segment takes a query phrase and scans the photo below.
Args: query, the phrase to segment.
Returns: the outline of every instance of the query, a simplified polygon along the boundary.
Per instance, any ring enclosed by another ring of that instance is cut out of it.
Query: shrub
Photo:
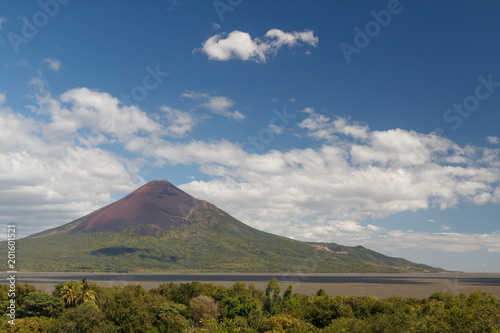
[[[219,316],[219,308],[213,299],[209,297],[204,295],[200,295],[192,299],[189,304],[193,319],[198,323],[201,319],[208,320]]]

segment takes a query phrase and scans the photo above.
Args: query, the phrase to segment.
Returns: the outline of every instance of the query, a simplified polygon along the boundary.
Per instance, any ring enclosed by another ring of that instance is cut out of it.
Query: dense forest
[[[463,294],[455,295],[443,293],[435,293],[425,299],[394,297],[383,299],[366,296],[331,296],[321,289],[315,295],[309,296],[294,292],[291,284],[284,292],[276,279],[270,280],[265,291],[258,289],[252,284],[237,282],[230,288],[210,284],[195,282],[177,284],[166,283],[147,291],[140,285],[100,287],[85,280],[77,282],[71,282],[57,284],[51,294],[38,290],[32,285],[20,283],[16,284],[16,319],[9,324],[9,287],[5,284],[0,285],[0,312],[2,316],[0,332],[134,332],[363,332],[500,332],[500,302],[495,296],[488,292],[474,291],[469,295]]]

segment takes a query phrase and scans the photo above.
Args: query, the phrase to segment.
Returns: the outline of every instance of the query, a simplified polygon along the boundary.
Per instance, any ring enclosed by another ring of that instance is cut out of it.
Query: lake
[[[289,284],[294,285],[294,290],[304,294],[313,294],[321,288],[331,295],[343,294],[357,296],[366,295],[384,298],[394,295],[405,297],[415,297],[420,298],[427,297],[434,292],[444,292],[454,294],[462,292],[468,294],[474,290],[481,290],[490,292],[500,299],[500,273],[425,273],[403,274],[384,274],[360,273],[352,274],[348,273],[322,274],[289,274],[231,273],[227,274],[215,273],[174,274],[168,273],[31,273],[17,272],[16,277],[17,282],[30,283],[43,290],[50,291],[57,283],[71,281],[78,281],[84,278],[103,287],[118,285],[124,286],[132,284],[140,284],[149,289],[168,282],[183,283],[194,281],[209,283],[230,287],[235,281],[248,282],[254,282],[257,287],[264,290],[270,278],[276,277],[284,289]],[[5,282],[9,275],[1,272],[0,277]]]

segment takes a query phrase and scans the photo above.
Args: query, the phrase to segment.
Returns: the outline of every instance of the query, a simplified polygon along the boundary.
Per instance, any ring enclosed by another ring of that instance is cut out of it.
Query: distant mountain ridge
[[[177,272],[244,272],[277,273],[281,272],[314,273],[343,272],[347,273],[376,272],[440,272],[444,270],[398,258],[389,257],[362,247],[349,247],[331,243],[309,243],[297,241],[257,230],[239,221],[209,202],[197,199],[164,180],[156,180],[148,183],[118,201],[67,224],[18,240],[18,266],[21,271],[76,271],[137,272],[141,271],[158,272],[162,271]],[[0,254],[6,251],[6,246],[1,246]]]

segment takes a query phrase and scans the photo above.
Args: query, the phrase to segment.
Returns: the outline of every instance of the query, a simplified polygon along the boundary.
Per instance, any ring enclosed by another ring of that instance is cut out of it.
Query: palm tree
[[[76,305],[79,293],[80,285],[81,284],[77,283],[76,284],[72,281],[71,281],[69,282],[68,282],[62,287],[61,294],[63,298],[67,305],[71,306],[72,305]]]
[[[80,288],[79,293],[77,296],[77,302],[79,303],[83,303],[90,302],[95,303],[96,295],[96,293],[92,288],[91,286],[87,281],[85,277],[80,284]]]

